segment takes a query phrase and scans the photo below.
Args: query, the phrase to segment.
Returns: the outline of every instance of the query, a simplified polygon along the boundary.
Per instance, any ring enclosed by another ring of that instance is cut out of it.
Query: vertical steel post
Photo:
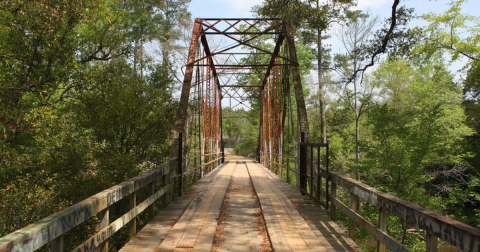
[[[306,146],[301,144],[300,144],[299,149],[300,150],[299,157],[299,161],[300,181],[300,187],[302,195],[304,195],[307,188],[306,181],[307,183],[307,177],[306,179],[307,173],[307,159]],[[304,132],[301,132],[301,141],[300,143],[304,143],[304,140],[305,136]]]
[[[179,188],[178,195],[181,196],[183,195],[183,153],[183,134],[181,133],[179,133],[179,138],[178,136],[179,141],[178,150],[178,157],[177,162],[178,168],[179,180]]]
[[[184,132],[185,122],[187,117],[189,96],[190,96],[190,92],[194,66],[198,44],[199,39],[201,35],[201,20],[197,19],[196,20],[192,31],[192,35],[189,50],[188,57],[182,89],[180,99],[179,106],[176,115],[176,120],[174,126],[174,131],[172,149],[172,156],[174,156],[178,149],[179,142],[178,135]]]
[[[321,175],[320,171],[321,165],[320,159],[321,161],[320,155],[320,151],[321,149],[319,145],[317,148],[317,170],[316,168],[317,174],[317,191],[316,189],[317,198],[320,202],[321,200]]]
[[[326,143],[326,183],[325,187],[326,191],[326,207],[328,211],[330,198],[329,189],[330,174],[329,171],[329,145],[330,144]],[[333,190],[333,183],[332,185],[332,192]],[[331,204],[332,206],[334,205],[332,204]]]
[[[314,180],[313,171],[314,166],[313,153],[313,149],[315,149],[311,146],[308,146],[307,149],[307,153],[310,152],[310,177],[309,181],[310,185],[309,186],[310,194],[313,198],[314,193],[313,192],[313,184]]]
[[[291,62],[293,63],[291,67],[293,76],[294,87],[297,106],[298,118],[299,123],[301,132],[305,133],[305,141],[310,142],[309,124],[308,121],[307,113],[301,80],[300,72],[298,62],[295,45],[294,35],[291,27],[289,23],[285,23],[285,25],[287,36],[287,42],[289,49]]]

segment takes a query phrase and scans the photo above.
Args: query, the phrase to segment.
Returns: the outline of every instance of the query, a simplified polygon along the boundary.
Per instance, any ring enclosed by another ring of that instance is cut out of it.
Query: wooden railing
[[[101,192],[50,216],[1,238],[0,239],[0,251],[34,251],[51,242],[51,251],[63,251],[64,237],[65,233],[95,216],[99,219],[98,229],[99,231],[77,247],[73,251],[89,251],[95,248],[108,247],[104,245],[111,236],[124,226],[128,225],[130,230],[130,237],[135,236],[136,224],[136,217],[147,208],[152,217],[154,209],[152,204],[163,196],[172,188],[172,184],[167,184],[158,190],[154,191],[154,183],[159,179],[165,179],[170,170],[169,165],[166,165],[147,172]],[[130,210],[121,217],[110,223],[109,220],[109,207],[125,198],[129,198],[129,202]],[[136,201],[136,192],[147,186],[150,196],[138,205]],[[164,197],[165,202],[168,197]]]
[[[338,209],[349,217],[349,236],[354,239],[357,225],[361,227],[377,240],[377,250],[383,252],[387,248],[393,251],[410,251],[408,248],[387,234],[387,214],[396,216],[409,225],[414,226],[426,232],[426,246],[425,251],[432,252],[437,251],[439,238],[462,250],[476,252],[480,251],[480,230],[465,224],[398,198],[384,193],[353,179],[329,171],[327,158],[325,165],[321,165],[320,148],[325,147],[325,153],[328,158],[328,144],[299,143],[300,149],[300,191],[330,210],[331,218],[335,220]],[[356,211],[360,199],[378,208],[378,225],[374,225]],[[337,195],[340,187],[350,194],[348,203],[343,203]],[[320,183],[324,177],[325,183]]]
[[[0,251],[16,251],[27,252],[36,250],[48,244],[51,246],[51,251],[56,252],[64,251],[64,239],[67,232],[94,217],[98,219],[96,228],[98,232],[76,247],[73,251],[78,252],[90,251],[94,249],[98,249],[103,252],[108,251],[108,239],[123,227],[128,226],[130,239],[136,234],[137,224],[136,220],[140,213],[147,210],[151,219],[154,215],[154,203],[163,198],[163,206],[167,205],[175,190],[178,196],[182,194],[185,177],[204,167],[219,166],[222,159],[222,153],[204,154],[212,160],[193,168],[186,167],[184,160],[192,157],[183,157],[183,148],[180,143],[178,157],[171,158],[165,165],[149,171],[101,192],[37,222],[1,238],[0,239]],[[127,197],[129,202],[129,211],[111,223],[109,207]],[[144,187],[148,191],[148,197],[137,205],[137,192]],[[155,191],[155,181],[164,186]],[[206,168],[205,172],[209,172],[212,168]],[[199,176],[203,176],[203,171]]]
[[[346,214],[350,219],[349,235],[353,238],[355,234],[355,225],[359,225],[374,237],[381,244],[378,251],[385,251],[385,247],[395,251],[411,251],[386,233],[387,224],[386,217],[387,213],[396,216],[407,223],[423,230],[427,233],[426,238],[426,251],[437,251],[438,243],[437,237],[465,251],[480,251],[480,230],[465,224],[403,200],[377,190],[369,186],[355,180],[321,169],[321,172],[324,177],[328,177],[332,184],[330,198],[332,202],[331,207],[331,217],[335,220],[335,214],[337,208]],[[356,211],[357,202],[357,197],[364,200],[379,209],[378,221],[379,223],[378,227],[374,225],[361,216]],[[337,188],[342,188],[346,190],[350,193],[350,206],[346,205],[337,198]]]

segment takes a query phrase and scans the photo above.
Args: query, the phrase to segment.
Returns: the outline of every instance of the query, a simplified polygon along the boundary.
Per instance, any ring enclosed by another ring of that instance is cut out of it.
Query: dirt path
[[[229,185],[220,216],[214,243],[214,247],[213,251],[272,251],[266,230],[263,218],[256,194],[253,188],[245,163],[240,161],[237,164]]]

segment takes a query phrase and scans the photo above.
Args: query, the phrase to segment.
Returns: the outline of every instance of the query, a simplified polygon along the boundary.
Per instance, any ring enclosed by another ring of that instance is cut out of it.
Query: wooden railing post
[[[155,194],[155,186],[154,186],[155,184],[153,180],[150,184],[149,182],[148,189],[148,195],[151,196]],[[150,219],[153,219],[154,215],[154,204],[152,204],[152,205],[148,207],[148,211]]]
[[[349,237],[353,240],[355,241],[355,238],[356,224],[353,219],[350,218],[349,223]],[[350,196],[350,207],[354,212],[356,211],[357,203],[357,196],[353,193],[351,191]]]
[[[164,207],[168,205],[168,196],[170,193],[171,188],[170,186],[170,190],[165,193],[162,197],[162,207]],[[163,186],[166,186],[168,182],[167,175],[164,175],[162,178]]]
[[[387,223],[387,211],[381,208],[379,210],[378,227],[380,230],[385,232],[386,231]],[[380,252],[385,252],[386,250],[386,246],[382,243],[379,241],[377,241],[377,251]]]
[[[54,252],[63,252],[64,248],[64,235],[62,234],[51,242],[51,251]]]
[[[177,165],[178,163],[178,172],[180,176],[179,179],[179,190],[178,195],[181,196],[182,196],[183,192],[183,138],[182,133],[179,133],[179,143]]]
[[[426,235],[426,252],[437,252],[438,250],[438,238],[432,234],[427,232]]]
[[[305,193],[307,189],[307,166],[307,159],[306,146],[300,144],[299,149],[300,150],[299,159],[300,182],[300,190],[303,196]],[[303,131],[301,134],[301,143],[305,142],[304,141],[305,136]]]
[[[135,236],[136,232],[136,217],[133,217],[129,224],[130,233],[129,231],[130,236],[129,234],[130,239],[131,239]],[[130,193],[129,200],[130,206],[130,210],[136,207],[136,194],[135,192],[131,194]]]
[[[109,208],[106,208],[98,213],[97,216],[99,223],[98,223],[96,228],[96,232],[98,232],[109,225],[110,224],[109,219]],[[108,242],[103,242],[99,247],[99,251],[104,252],[108,252]]]
[[[336,221],[336,207],[334,203],[335,199],[336,201],[337,186],[336,184],[332,182],[331,189],[331,196],[330,203],[331,201],[330,211],[331,219],[334,221]]]

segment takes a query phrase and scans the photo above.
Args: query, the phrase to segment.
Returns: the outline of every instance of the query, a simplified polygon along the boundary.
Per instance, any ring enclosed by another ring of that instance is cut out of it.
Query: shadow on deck
[[[221,165],[198,181],[193,185],[191,190],[172,202],[153,219],[132,239],[123,247],[121,251],[259,251],[360,251],[359,247],[349,238],[345,231],[340,229],[321,209],[275,174],[257,163],[243,157],[230,155],[226,157],[226,163]],[[223,207],[233,204],[223,202],[233,196],[227,193],[227,188],[239,188],[236,181],[246,181],[236,177],[245,175],[247,170],[250,176],[250,180],[259,202],[268,237],[269,248],[258,246],[262,241],[254,241],[262,238],[261,229],[249,230],[253,226],[248,223],[248,216],[235,217],[237,212],[255,212],[247,209],[252,203],[246,200],[239,200],[249,206],[241,206],[246,211],[234,211],[228,212],[226,222],[235,222],[231,219],[237,218],[236,223],[244,223],[242,227],[231,227],[230,231],[219,230],[219,218]],[[237,229],[246,230],[243,235],[239,232],[231,232]],[[213,243],[221,240],[220,245]]]

